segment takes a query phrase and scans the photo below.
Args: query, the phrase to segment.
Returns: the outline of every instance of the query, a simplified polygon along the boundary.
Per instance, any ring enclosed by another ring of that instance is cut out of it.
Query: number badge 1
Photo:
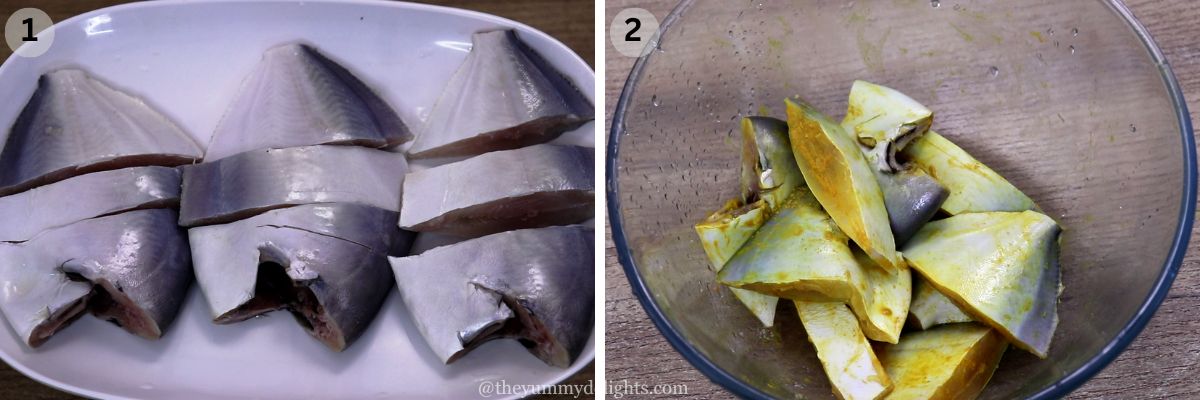
[[[49,15],[37,8],[23,8],[10,15],[5,25],[4,33],[6,42],[16,55],[24,57],[36,57],[41,55],[49,49],[54,39],[53,23]]]
[[[659,22],[649,11],[639,8],[627,8],[617,13],[609,27],[610,39],[614,48],[621,54],[630,57],[639,57],[649,53],[653,49],[657,47]]]

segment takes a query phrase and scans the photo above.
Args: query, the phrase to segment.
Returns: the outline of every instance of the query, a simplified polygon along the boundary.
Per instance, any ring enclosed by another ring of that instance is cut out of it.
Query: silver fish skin
[[[294,315],[308,333],[335,351],[343,351],[362,334],[377,313],[393,284],[386,256],[407,254],[413,235],[394,226],[396,212],[359,204],[333,203],[329,204],[312,204],[276,210],[232,223],[191,228],[189,232],[197,281],[218,324],[234,323],[275,310],[287,310]]]
[[[927,222],[932,219],[949,196],[949,191],[938,182],[923,171],[914,167],[892,173],[873,170],[874,174],[882,192],[896,246],[902,246]]]
[[[293,148],[257,150],[240,154],[213,162],[184,166],[179,225],[187,227],[229,222],[259,214],[265,211],[302,204],[334,202],[345,202],[369,205],[391,211],[399,211],[401,187],[408,167],[403,154],[354,146],[309,146]]]
[[[45,231],[23,243],[0,243],[0,288],[0,309],[9,323],[29,347],[38,347],[54,334],[88,311],[102,319],[113,321],[129,332],[148,339],[158,339],[174,320],[193,279],[188,244],[182,229],[175,225],[176,213],[171,208],[133,211],[83,221]]]
[[[592,230],[579,226],[561,226],[503,232],[429,250],[420,255],[389,258],[404,302],[426,342],[443,362],[453,362],[484,342],[495,339],[510,338],[521,340],[530,352],[549,365],[566,368],[578,357],[592,332],[594,279]]]
[[[594,188],[594,150],[586,147],[543,144],[514,150],[498,151],[408,174],[404,183],[400,222],[401,227],[408,230],[472,237],[514,229],[534,228],[583,222],[593,216]]]
[[[435,105],[425,126],[409,150],[410,157],[417,158],[454,157],[476,155],[491,151],[512,149],[550,141],[594,118],[594,107],[575,85],[536,52],[521,41],[514,30],[493,30],[473,34],[471,51],[450,80]]]
[[[325,144],[353,145],[377,148],[389,147],[410,141],[413,136],[406,125],[389,104],[346,68],[322,54],[310,45],[292,43],[274,47],[264,53],[262,59],[243,83],[239,93],[216,128],[205,154],[205,161],[214,161],[242,152],[268,148],[281,148]]]
[[[174,166],[191,163],[201,158],[202,150],[192,137],[142,100],[113,88],[77,69],[60,69],[41,76],[36,90],[10,130],[0,155],[0,197],[82,174],[126,167],[151,165]]]
[[[151,166],[127,168],[81,175],[19,193],[0,198],[0,234],[0,241],[15,242],[27,240],[43,230],[62,226],[86,219],[137,209],[172,208],[178,205],[181,180],[180,172],[177,168]]]

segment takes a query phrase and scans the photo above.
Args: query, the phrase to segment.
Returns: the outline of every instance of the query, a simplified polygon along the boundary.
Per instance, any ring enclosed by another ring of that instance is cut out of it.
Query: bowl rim
[[[1132,29],[1158,69],[1175,111],[1181,137],[1184,173],[1179,220],[1166,260],[1152,288],[1131,320],[1125,324],[1101,351],[1085,362],[1081,367],[1031,395],[1028,399],[1053,399],[1063,397],[1079,387],[1115,360],[1122,351],[1128,347],[1145,327],[1165,299],[1182,263],[1190,239],[1195,212],[1197,173],[1195,142],[1189,112],[1180,86],[1166,58],[1145,27],[1136,18],[1126,5],[1118,0],[1103,0],[1104,4]],[[712,381],[741,397],[760,399],[771,399],[769,395],[722,369],[679,334],[653,299],[637,269],[624,234],[618,189],[617,162],[621,137],[625,134],[625,117],[636,85],[642,76],[646,63],[656,53],[652,51],[637,59],[630,72],[615,106],[608,139],[605,169],[606,179],[606,203],[613,242],[621,265],[635,295],[655,326],[677,352]],[[659,29],[648,43],[657,47],[661,36],[694,4],[696,0],[681,0],[663,20]]]

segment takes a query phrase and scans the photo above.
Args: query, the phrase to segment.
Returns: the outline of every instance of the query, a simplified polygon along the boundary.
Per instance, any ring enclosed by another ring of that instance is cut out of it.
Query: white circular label
[[[647,10],[640,8],[627,8],[617,13],[609,27],[610,39],[614,47],[620,54],[630,57],[639,57],[647,54],[658,45],[653,42],[658,40],[657,35],[659,24],[656,18]]]
[[[49,49],[54,39],[53,22],[45,12],[36,8],[23,8],[10,15],[5,25],[4,33],[7,45],[13,50],[16,55],[24,57],[36,57],[41,55]]]

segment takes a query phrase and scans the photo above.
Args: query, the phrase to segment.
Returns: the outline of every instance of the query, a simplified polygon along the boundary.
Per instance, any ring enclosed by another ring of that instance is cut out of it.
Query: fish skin
[[[1026,195],[1000,175],[973,157],[960,147],[934,131],[930,130],[903,150],[904,155],[947,188],[949,192],[947,200],[941,205],[941,209],[951,215],[981,212],[1039,210],[1038,206]]]
[[[408,167],[402,154],[354,146],[308,146],[295,148],[262,150],[247,152],[213,162],[184,166],[179,225],[189,227],[228,222],[253,216],[268,210],[309,203],[346,202],[369,205],[391,211],[399,211],[401,186]]]
[[[451,78],[432,111],[428,122],[409,150],[410,157],[422,158],[470,156],[498,150],[512,149],[547,142],[593,119],[594,108],[575,85],[536,52],[521,41],[513,29],[476,32],[472,37],[472,47],[465,60]]]
[[[191,163],[201,158],[202,150],[195,140],[164,116],[140,99],[115,89],[77,69],[61,69],[40,76],[36,90],[11,128],[0,156],[0,197],[83,174],[126,167],[151,165],[174,166]]]
[[[181,179],[179,170],[175,168],[151,166],[129,168],[91,173],[74,177],[19,193],[0,198],[0,234],[0,241],[15,242],[27,240],[43,230],[63,226],[86,219],[137,209],[162,208],[173,208],[178,204]]]
[[[931,285],[919,277],[914,277],[912,302],[910,306],[910,317],[916,327],[926,330],[939,325],[963,322],[971,322],[975,320],[965,313],[947,297],[939,292]]]
[[[445,363],[453,362],[483,342],[500,338],[515,338],[536,343],[525,347],[549,365],[565,368],[579,356],[592,332],[593,290],[593,235],[590,229],[575,225],[508,231],[428,250],[420,255],[389,258],[404,302],[419,330],[432,351]]]
[[[397,217],[396,212],[365,205],[346,203],[326,204],[311,204],[275,210],[231,223],[191,228],[189,234],[197,280],[217,323],[235,323],[273,310],[287,309],[308,323],[305,330],[334,351],[342,351],[360,337],[377,313],[394,283],[386,257],[390,254],[406,254],[414,236],[397,228],[394,223]],[[259,275],[262,264],[279,267],[290,285],[288,293],[259,293],[255,290],[264,278]],[[301,301],[315,301],[324,312],[317,312]]]
[[[276,46],[264,52],[262,59],[243,83],[239,93],[216,128],[205,155],[205,161],[213,161],[247,151],[270,148],[282,148],[326,144],[338,144],[382,148],[398,145],[410,141],[413,135],[392,107],[347,69],[307,44],[292,43]]]
[[[25,344],[37,348],[56,331],[88,309],[103,319],[118,319],[125,330],[148,339],[157,339],[175,318],[193,278],[188,245],[182,229],[175,225],[176,213],[171,208],[133,211],[86,220],[44,231],[24,243],[0,243],[0,288],[0,310]],[[67,274],[76,275],[86,281],[70,279]],[[64,325],[55,327],[58,320],[65,321]],[[112,302],[96,301],[108,297]]]
[[[926,224],[904,248],[903,254],[926,281],[972,318],[997,330],[1016,346],[1041,358],[1046,358],[1059,321],[1057,307],[1061,278],[1058,241],[1061,229],[1051,217],[1032,211],[1016,212],[990,212],[961,214]]]
[[[875,175],[883,195],[885,208],[887,209],[890,227],[897,247],[903,246],[923,225],[932,219],[949,196],[949,192],[939,183],[917,167],[889,174],[876,170]]]
[[[403,197],[399,224],[401,228],[414,231],[443,233],[461,236],[478,236],[508,230],[580,223],[594,216],[594,150],[586,147],[543,144],[513,150],[492,152],[465,160],[410,173],[404,180]]]

